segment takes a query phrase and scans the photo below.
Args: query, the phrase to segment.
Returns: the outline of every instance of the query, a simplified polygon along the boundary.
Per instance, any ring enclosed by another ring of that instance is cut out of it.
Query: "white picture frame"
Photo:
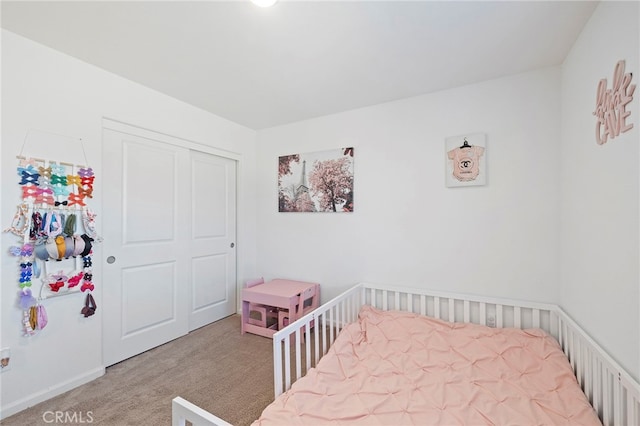
[[[325,212],[338,213],[354,211],[354,147],[307,153],[302,153],[280,156],[278,160],[278,212]]]

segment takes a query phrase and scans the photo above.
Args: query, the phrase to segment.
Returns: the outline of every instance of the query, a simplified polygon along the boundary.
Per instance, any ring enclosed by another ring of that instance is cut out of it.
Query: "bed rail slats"
[[[361,283],[321,306],[316,310],[276,333],[273,340],[274,350],[274,392],[276,397],[290,388],[291,384],[316,365],[319,360],[329,349],[340,331],[347,324],[356,320],[361,306],[365,304],[384,310],[399,310],[417,313],[453,322],[467,322],[496,327],[540,328],[556,338],[567,357],[579,383],[604,425],[640,425],[640,386],[611,358],[565,313],[555,305],[464,295],[410,288]]]
[[[361,287],[354,287],[325,304],[274,334],[273,339],[274,367],[274,393],[276,397],[290,388],[292,383],[304,375],[309,369],[314,367],[319,359],[327,352],[341,330],[348,324],[355,321],[364,299]]]
[[[172,400],[172,426],[200,425],[217,426],[232,426],[231,424],[225,421],[201,408],[187,401],[180,397],[177,397]]]
[[[590,337],[567,315],[558,307],[559,342],[573,369],[579,384],[605,426],[612,425],[640,425],[640,386]]]
[[[391,309],[419,313],[452,322],[467,322],[496,327],[542,328],[554,335],[558,333],[551,330],[551,315],[554,305],[531,303],[524,305],[520,302],[505,300],[501,303],[496,303],[495,299],[482,297],[472,298],[467,296],[437,292],[421,293],[415,289],[400,288],[396,290],[365,284],[366,286],[363,292],[363,303],[385,310]],[[416,306],[419,300],[420,310]]]
[[[484,303],[480,303],[480,324],[486,326],[487,324],[486,304]]]
[[[433,317],[437,318],[441,318],[440,307],[440,298],[436,296],[433,297],[434,301],[434,310]],[[425,315],[427,315],[426,312]]]

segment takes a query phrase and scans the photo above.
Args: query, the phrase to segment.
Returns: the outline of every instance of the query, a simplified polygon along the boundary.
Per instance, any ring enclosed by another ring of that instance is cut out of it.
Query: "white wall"
[[[634,125],[633,129],[602,145],[596,145],[595,134],[596,119],[592,113],[595,109],[597,84],[602,77],[608,80],[608,89],[612,87],[614,66],[620,60],[626,60],[626,72],[633,72],[632,84],[639,84],[639,8],[637,2],[601,2],[573,47],[562,68],[562,143],[561,158],[562,180],[562,279],[561,304],[569,314],[585,327],[600,344],[636,378],[640,377],[639,204],[639,162],[640,92],[635,90],[633,103],[627,106],[632,115],[628,121]]]
[[[258,189],[258,270],[268,278],[285,277],[321,282],[324,301],[358,281],[385,282],[436,289],[551,302],[559,302],[559,218],[560,69],[552,68],[283,126],[258,132]],[[346,147],[355,146],[355,213],[277,213],[277,156]],[[445,179],[445,137],[477,132],[486,133],[488,185],[481,187],[446,188]]]
[[[98,227],[100,232],[102,221],[109,219],[102,214],[101,188],[109,183],[109,177],[102,174],[102,159],[101,120],[107,117],[239,154],[238,223],[238,281],[255,274],[255,196],[254,192],[255,146],[255,132],[220,118],[8,32],[2,30],[2,194],[1,207],[4,229],[21,197],[16,174],[17,159],[25,134],[30,129],[39,129],[84,139],[88,159],[97,174],[93,200],[89,203],[98,214]],[[1,326],[0,348],[11,347],[11,369],[0,374],[1,402],[1,416],[5,417],[103,373],[102,356],[101,289],[108,284],[100,280],[104,253],[97,247],[94,259],[95,295],[98,308],[96,315],[86,319],[79,314],[85,299],[79,294],[47,300],[45,305],[49,315],[49,323],[44,331],[30,339],[21,336],[20,311],[15,305],[18,288],[16,259],[6,254],[9,246],[15,244],[16,238],[6,232],[2,235]],[[27,145],[27,153],[36,157],[48,156],[52,159],[84,163],[78,143],[63,137],[33,134]]]
[[[84,138],[89,159],[98,174],[94,207],[103,221],[100,188],[109,180],[101,174],[101,120],[104,116],[242,154],[239,170],[239,281],[256,274],[322,282],[324,301],[358,281],[388,282],[446,290],[559,303],[637,378],[640,370],[639,201],[638,92],[631,110],[635,129],[600,147],[594,143],[595,86],[600,78],[611,79],[615,62],[621,58],[638,75],[638,4],[604,2],[599,6],[562,68],[547,69],[274,128],[256,133],[12,34],[2,31],[2,226],[12,217],[19,194],[15,179],[16,156],[28,128],[36,128]],[[101,313],[86,320],[78,315],[82,297],[72,296],[48,301],[50,323],[45,332],[28,340],[20,336],[19,311],[14,305],[17,288],[14,258],[2,255],[1,345],[12,349],[11,370],[0,375],[2,417],[101,374]],[[355,146],[355,212],[351,214],[286,214],[277,212],[277,156],[336,148]],[[488,184],[484,187],[446,188],[444,182],[444,140],[447,136],[486,132]],[[76,149],[63,139],[55,139],[61,156],[79,155]],[[94,268],[99,306],[101,261]],[[15,241],[9,234],[2,234],[2,253]],[[96,258],[103,257],[98,246]]]

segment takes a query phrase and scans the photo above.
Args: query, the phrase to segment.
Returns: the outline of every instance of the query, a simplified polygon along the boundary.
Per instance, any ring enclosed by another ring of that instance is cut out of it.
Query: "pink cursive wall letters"
[[[632,73],[624,73],[625,69],[625,60],[619,60],[614,69],[613,86],[611,89],[607,89],[607,79],[601,79],[597,86],[596,108],[593,113],[597,118],[595,133],[597,143],[601,145],[607,142],[609,138],[612,139],[619,135],[633,128],[633,124],[625,121],[632,112],[626,110],[626,106],[632,101],[636,85],[631,85]]]

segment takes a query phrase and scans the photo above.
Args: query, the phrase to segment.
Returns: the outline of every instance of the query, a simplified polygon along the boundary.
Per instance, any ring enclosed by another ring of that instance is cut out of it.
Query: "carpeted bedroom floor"
[[[107,368],[105,375],[91,382],[0,421],[1,425],[51,425],[53,418],[51,412],[65,412],[76,416],[76,423],[87,423],[118,426],[123,425],[153,425],[158,426],[171,424],[171,400],[178,395],[237,426],[250,425],[273,399],[272,340],[251,334],[240,335],[240,316],[234,315],[191,332],[187,335]]]

